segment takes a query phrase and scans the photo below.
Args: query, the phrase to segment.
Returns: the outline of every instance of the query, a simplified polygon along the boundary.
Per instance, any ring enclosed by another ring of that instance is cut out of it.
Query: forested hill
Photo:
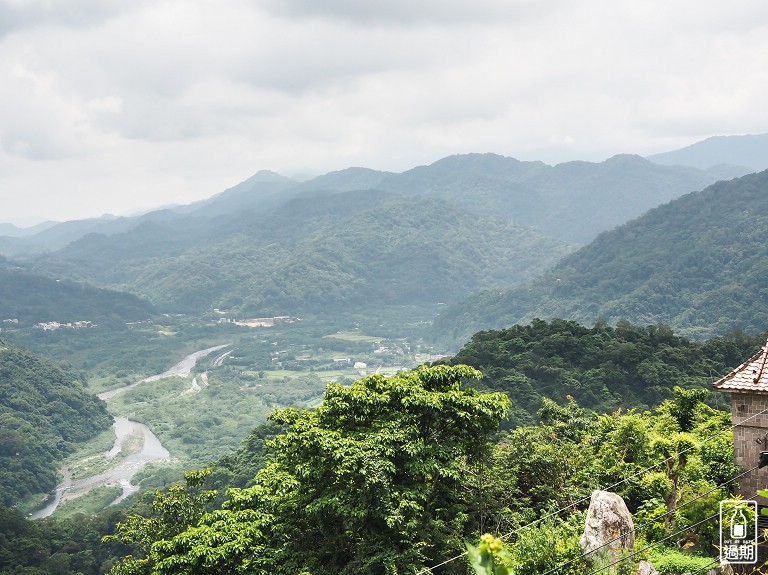
[[[111,419],[103,403],[84,389],[85,376],[69,367],[52,363],[0,338],[0,503],[7,506],[17,503],[23,498],[36,493],[48,492],[56,486],[56,471],[62,460],[79,443],[110,427]]]
[[[560,261],[552,270],[527,285],[500,292],[484,292],[445,312],[435,322],[434,335],[461,345],[477,330],[503,327],[540,318],[560,317],[590,323],[601,317],[610,323],[623,318],[638,324],[666,323],[687,336],[705,338],[739,327],[753,334],[768,329],[768,175],[767,171],[726,182],[719,182],[698,193],[692,193],[653,210],[641,217],[612,231],[601,234],[595,241]]]
[[[387,305],[417,305],[459,301],[473,291],[494,286],[513,285],[534,276],[567,252],[568,246],[537,231],[496,218],[475,216],[435,198],[407,198],[389,192],[373,191],[304,194],[267,213],[244,212],[235,216],[179,221],[170,228],[168,224],[144,225],[123,234],[86,236],[38,265],[104,285],[116,286],[145,296],[164,310],[197,311],[221,308],[245,314],[288,315],[364,310]]]
[[[765,336],[749,336],[736,332],[697,343],[676,335],[666,326],[637,327],[623,320],[615,328],[600,322],[589,328],[572,321],[556,320],[549,322],[537,319],[528,325],[516,325],[504,330],[480,332],[452,358],[446,361],[452,365],[468,364],[482,371],[485,377],[474,385],[482,390],[504,391],[512,401],[509,426],[534,424],[545,397],[563,405],[569,395],[581,406],[601,413],[610,413],[622,408],[650,409],[673,397],[673,387],[706,388],[757,351],[765,341]]]
[[[740,176],[752,170],[729,165],[703,170],[690,167],[661,165],[633,155],[619,155],[602,162],[568,162],[552,166],[539,162],[525,162],[495,154],[466,154],[452,156],[399,173],[382,172],[365,168],[350,168],[326,174],[305,182],[298,182],[271,172],[262,171],[231,188],[204,201],[158,210],[134,217],[107,217],[60,223],[33,230],[16,230],[6,227],[6,233],[15,237],[4,237],[0,227],[0,252],[11,256],[36,254],[46,251],[54,251],[92,232],[105,235],[120,234],[147,224],[165,225],[170,228],[218,216],[232,216],[246,212],[265,213],[304,193],[329,192],[344,192],[375,189],[407,196],[427,196],[444,200],[470,213],[501,217],[539,230],[564,242],[583,244],[589,242],[599,233],[640,215],[651,208],[689,192],[702,189],[718,180]],[[193,240],[197,233],[189,224],[177,240]]]
[[[122,322],[145,319],[155,312],[149,303],[131,294],[96,288],[84,282],[76,282],[48,277],[33,273],[0,257],[0,320],[18,320],[25,324],[41,322],[58,322],[63,323],[80,321],[103,322],[115,321]]]
[[[425,195],[444,199],[472,213],[489,214],[506,217],[517,223],[536,228],[548,235],[567,242],[582,244],[589,242],[599,233],[614,227],[640,215],[649,209],[689,192],[700,190],[719,179],[742,175],[750,171],[734,167],[711,171],[705,171],[687,167],[658,165],[633,154],[618,155],[600,163],[582,162],[568,162],[552,166],[539,162],[522,162],[515,159],[494,154],[467,154],[447,157],[428,166],[421,166],[400,174],[384,174],[375,187],[407,195]]]

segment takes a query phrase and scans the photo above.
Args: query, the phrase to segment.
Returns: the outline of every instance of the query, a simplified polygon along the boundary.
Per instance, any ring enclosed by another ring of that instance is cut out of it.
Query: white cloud
[[[355,164],[398,171],[457,152],[486,151],[551,162],[573,159],[600,160],[619,152],[651,153],[685,145],[712,134],[768,132],[768,4],[762,0],[739,0],[735,3],[585,0],[570,2],[429,0],[380,2],[287,0],[109,1],[0,0],[0,195],[6,220],[32,216],[69,218],[197,199],[213,194],[260,169],[329,171]]]

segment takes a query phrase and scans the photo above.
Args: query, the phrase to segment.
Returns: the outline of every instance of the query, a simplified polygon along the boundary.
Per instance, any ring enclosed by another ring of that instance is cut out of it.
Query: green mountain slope
[[[68,367],[56,365],[0,339],[0,504],[11,505],[32,494],[51,491],[56,485],[56,471],[62,459],[73,450],[77,443],[87,440],[112,425],[103,403],[83,388],[84,376]]]
[[[476,386],[484,390],[504,391],[513,402],[509,425],[535,424],[544,397],[563,404],[569,395],[580,405],[604,414],[628,408],[649,409],[672,397],[673,386],[705,388],[758,350],[765,341],[765,337],[748,337],[739,332],[713,338],[702,344],[675,335],[669,328],[662,326],[637,327],[623,321],[615,329],[601,322],[590,328],[577,323],[558,319],[548,323],[538,319],[527,325],[516,325],[504,330],[479,332],[447,363],[471,365],[482,371],[485,376]]]
[[[730,172],[716,174],[680,166],[663,166],[632,155],[619,155],[600,163],[572,162],[551,166],[538,162],[521,162],[515,159],[491,154],[471,154],[448,157],[433,164],[386,177],[378,187],[408,195],[425,195],[442,198],[472,212],[512,218],[514,222],[539,229],[546,234],[564,241],[582,244],[587,243],[600,233],[641,215],[647,210],[687,193],[700,190],[727,174],[731,177],[743,175],[750,170],[735,168]]]
[[[248,213],[229,218],[187,220],[183,230],[161,225],[140,227],[125,234],[85,237],[45,262],[103,285],[116,286],[145,296],[164,309],[203,311],[215,307],[253,314],[336,313],[392,305],[416,305],[458,301],[473,291],[487,287],[511,285],[530,278],[567,252],[569,247],[534,230],[513,225],[500,219],[474,216],[436,199],[408,198],[380,191],[305,194],[264,215]]]
[[[124,321],[133,321],[146,318],[154,312],[150,304],[131,294],[96,288],[85,283],[66,280],[59,280],[33,273],[0,257],[0,319],[17,319],[24,324],[55,321],[62,323],[85,320],[95,322]]]
[[[554,268],[528,285],[502,292],[480,294],[444,313],[435,323],[435,335],[461,343],[475,331],[526,322],[535,317],[560,317],[590,323],[600,316],[609,322],[625,319],[638,324],[665,323],[689,336],[704,338],[738,327],[753,333],[768,328],[768,171],[716,184],[698,193],[692,193],[649,212],[642,217],[600,236],[590,244],[560,261]]]

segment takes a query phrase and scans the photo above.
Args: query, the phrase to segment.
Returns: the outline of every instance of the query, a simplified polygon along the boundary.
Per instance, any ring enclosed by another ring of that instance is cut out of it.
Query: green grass
[[[191,468],[187,465],[184,465],[180,460],[175,459],[171,461],[154,462],[147,465],[136,474],[132,480],[133,484],[139,484],[142,492],[155,489],[162,489],[174,483],[183,482],[183,474]],[[127,501],[137,496],[134,494],[125,501]],[[199,469],[200,468],[209,466],[198,465]]]
[[[266,390],[259,388],[249,389],[236,379],[224,380],[209,372],[209,386],[201,388],[199,393],[183,394],[190,386],[191,378],[186,379],[177,377],[148,383],[132,389],[110,400],[110,411],[148,425],[172,456],[191,466],[204,465],[216,459],[225,451],[237,448],[240,442],[253,427],[265,422],[276,401],[276,397],[269,398]]]
[[[681,573],[696,572],[711,564],[714,558],[709,557],[703,557],[699,555],[688,553],[665,547],[653,548],[648,551],[648,559],[654,566],[660,575],[669,575]]]
[[[108,374],[93,375],[89,377],[87,387],[92,393],[96,394],[113,389],[129,385],[144,379],[148,375],[138,372],[130,372],[120,371],[120,375]]]
[[[357,332],[338,332],[338,333],[322,336],[327,339],[333,339],[352,342],[375,342],[387,339],[379,336],[372,336]]]
[[[318,370],[313,372],[290,370],[263,370],[264,379],[271,380],[281,379],[296,380],[305,380],[310,372],[324,382],[337,379],[341,377],[347,377],[360,378],[357,370],[350,368],[342,370]],[[244,371],[242,375],[257,377],[259,372],[251,371]]]
[[[95,475],[103,472],[114,467],[124,459],[130,455],[142,451],[144,440],[143,434],[135,432],[126,437],[119,452],[111,459],[106,457],[106,453],[113,447],[115,436],[111,431],[111,442],[105,449],[101,449],[95,454],[83,456],[79,458],[70,458],[68,466],[72,474],[73,480],[77,480]]]

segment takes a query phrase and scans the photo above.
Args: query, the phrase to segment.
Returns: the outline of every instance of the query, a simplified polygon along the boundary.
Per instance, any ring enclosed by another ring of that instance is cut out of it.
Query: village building
[[[744,473],[740,479],[737,493],[747,500],[755,500],[760,511],[757,518],[759,538],[758,553],[758,562],[762,563],[768,560],[768,544],[763,534],[768,527],[768,517],[760,513],[768,507],[768,499],[757,496],[757,490],[768,490],[768,432],[768,341],[761,350],[714,384],[715,390],[731,394],[731,406],[735,463],[741,467]],[[743,566],[735,566],[736,573],[745,573],[753,571]]]
[[[745,471],[749,470],[739,481],[739,493],[746,499],[755,499],[761,507],[768,505],[768,499],[756,496],[757,490],[768,490],[768,467],[758,468],[761,452],[768,452],[768,341],[760,351],[714,384],[716,391],[731,393],[731,404],[734,439],[734,452],[735,462]]]

